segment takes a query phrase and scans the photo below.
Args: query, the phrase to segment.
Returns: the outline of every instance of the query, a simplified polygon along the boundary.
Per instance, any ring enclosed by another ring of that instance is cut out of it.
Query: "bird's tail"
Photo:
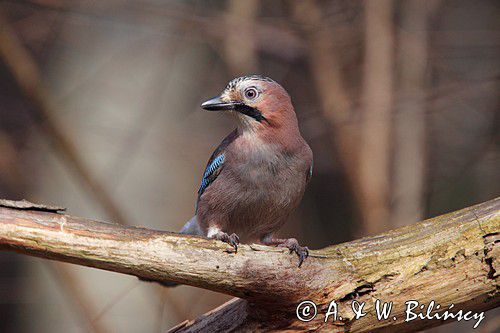
[[[197,216],[195,215],[188,221],[187,221],[183,227],[180,232],[182,234],[203,236],[203,233],[199,225],[197,220]]]
[[[197,216],[195,215],[188,221],[185,224],[179,233],[181,234],[192,235],[197,235],[201,236],[204,234],[199,226],[197,219]],[[154,281],[166,287],[174,287],[179,285],[178,283],[172,282],[160,282]],[[140,280],[151,282],[154,282],[143,278],[140,278]]]

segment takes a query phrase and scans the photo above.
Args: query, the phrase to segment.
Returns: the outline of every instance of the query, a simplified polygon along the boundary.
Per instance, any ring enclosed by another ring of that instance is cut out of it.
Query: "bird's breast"
[[[289,205],[290,201],[295,201],[297,196],[301,196],[305,186],[304,173],[302,163],[298,160],[296,156],[285,154],[272,147],[267,147],[262,149],[251,151],[237,158],[238,162],[234,164],[233,171],[234,177],[247,195],[247,201],[253,204],[260,201],[262,205],[268,204],[281,206],[285,206]]]
[[[305,187],[304,173],[300,173],[286,157],[277,155],[272,158],[263,160],[259,159],[250,159],[240,164],[233,169],[235,182],[233,187],[238,189],[236,195],[232,197],[234,205],[229,213],[229,219],[232,227],[243,235],[254,235],[259,238],[280,228],[300,201]]]
[[[264,144],[253,138],[251,142],[238,140],[226,150],[224,166],[216,181],[208,187],[201,199],[199,214],[200,218],[207,221],[215,219],[225,221],[220,227],[237,233],[241,236],[252,235],[257,238],[279,229],[293,210],[299,203],[304,191],[306,182],[306,164],[301,155],[283,151],[279,146],[271,144]]]
[[[240,180],[247,183],[251,186],[258,186],[268,184],[280,176],[281,171],[288,168],[286,160],[277,152],[271,148],[263,148],[261,149],[249,150],[245,153],[237,157],[234,170]]]

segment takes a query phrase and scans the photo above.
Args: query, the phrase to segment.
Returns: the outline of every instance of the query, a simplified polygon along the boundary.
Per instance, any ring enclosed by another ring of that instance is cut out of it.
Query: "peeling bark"
[[[61,212],[66,210],[66,208],[46,205],[33,203],[26,200],[16,201],[10,200],[0,199],[0,207],[13,208],[15,209],[26,210],[43,211],[56,213]]]
[[[446,310],[452,302],[456,310],[484,311],[499,306],[500,197],[481,204],[382,234],[313,251],[301,268],[297,268],[297,257],[282,249],[258,245],[242,245],[236,254],[227,252],[227,244],[196,237],[105,223],[49,212],[31,211],[0,207],[0,249],[11,251],[113,271],[161,282],[172,281],[230,294],[243,299],[232,301],[193,322],[185,322],[175,328],[175,332],[195,332],[202,328],[214,331],[233,331],[314,330],[334,332],[413,331],[446,323],[439,320],[419,320],[404,322],[406,301],[415,300],[427,305],[432,299]],[[310,322],[297,321],[295,307],[303,300],[312,300],[318,305],[318,316]],[[376,320],[373,302],[377,299],[386,302],[393,301],[393,308],[389,320]],[[338,318],[324,323],[324,315],[331,301],[338,303]],[[355,320],[351,306],[354,301],[365,302],[366,316]]]

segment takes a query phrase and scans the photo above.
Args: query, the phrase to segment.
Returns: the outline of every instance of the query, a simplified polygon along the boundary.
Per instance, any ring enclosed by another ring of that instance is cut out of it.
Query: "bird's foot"
[[[309,255],[309,251],[308,247],[301,247],[298,242],[295,238],[289,238],[291,239],[286,239],[282,242],[276,246],[281,247],[285,247],[289,249],[290,253],[294,252],[298,255],[299,259],[299,262],[298,267],[302,267],[301,266],[304,261]]]
[[[238,245],[240,242],[240,240],[238,236],[234,233],[233,233],[230,235],[224,232],[219,232],[213,237],[216,239],[227,243],[233,247],[234,248],[234,252],[236,253],[238,249]]]

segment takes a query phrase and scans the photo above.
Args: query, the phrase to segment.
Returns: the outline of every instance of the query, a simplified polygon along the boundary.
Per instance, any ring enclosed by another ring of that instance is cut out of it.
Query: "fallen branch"
[[[242,245],[237,254],[228,253],[226,245],[221,242],[164,232],[105,223],[44,211],[30,211],[0,206],[0,249],[6,250],[118,272],[160,282],[173,281],[229,294],[245,299],[233,301],[191,323],[184,323],[175,329],[179,331],[196,331],[200,326],[212,331],[233,329],[254,330],[293,329],[302,330],[319,329],[333,331],[371,332],[383,328],[408,332],[443,324],[441,320],[418,320],[404,322],[405,301],[413,300],[426,304],[433,300],[445,310],[451,302],[457,310],[485,311],[500,305],[498,277],[500,245],[500,197],[481,204],[383,234],[313,251],[302,267],[297,269],[297,258],[280,249],[257,245]],[[318,318],[309,322],[302,322],[296,319],[295,309],[298,303],[306,299],[314,301],[318,306]],[[394,302],[390,319],[378,321],[375,316],[374,299]],[[354,300],[367,303],[364,309],[367,315],[355,321],[351,306]],[[325,323],[323,319],[329,303],[334,300],[338,303],[338,317]]]

